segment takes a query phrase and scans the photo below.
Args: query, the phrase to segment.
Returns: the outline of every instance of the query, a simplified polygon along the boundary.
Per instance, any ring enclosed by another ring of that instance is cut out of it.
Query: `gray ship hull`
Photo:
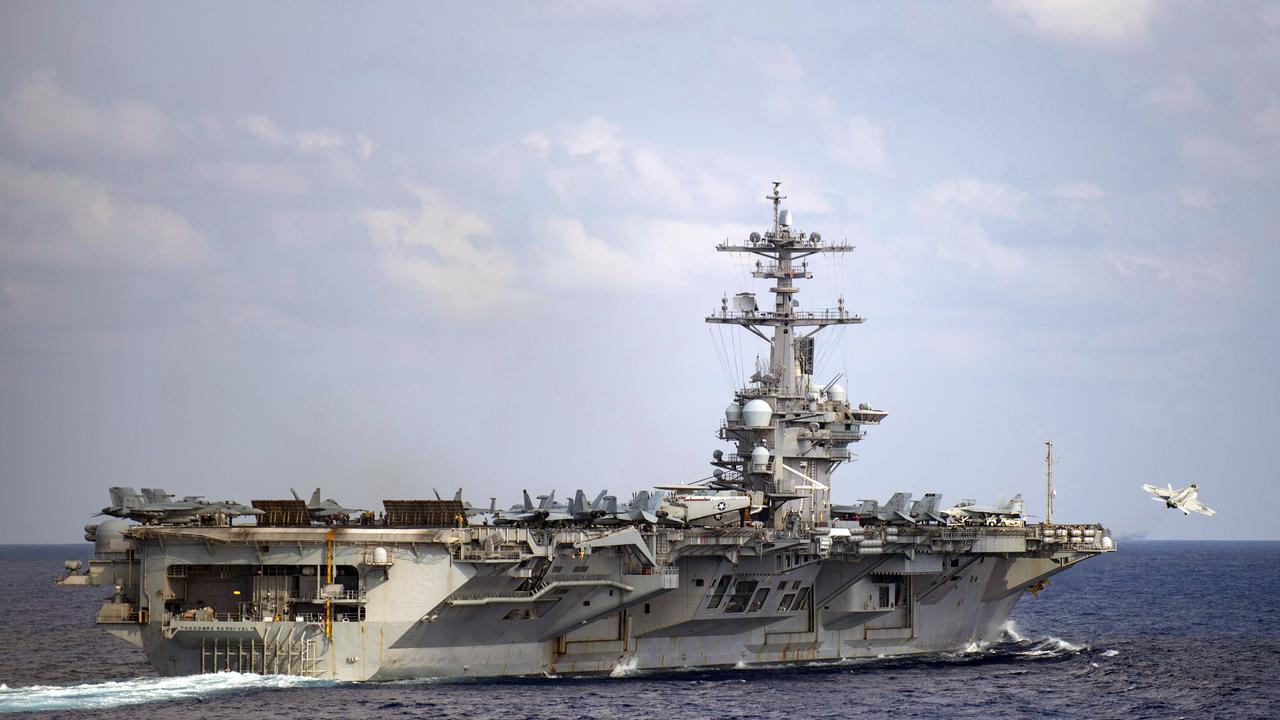
[[[352,680],[576,674],[833,661],[962,651],[1000,640],[1011,610],[1024,590],[1104,549],[1098,531],[1060,542],[1052,529],[1032,528],[917,529],[891,536],[892,529],[866,530],[852,538],[786,534],[769,530],[578,530],[541,532],[524,528],[423,530],[342,529],[134,528],[118,541],[126,552],[100,553],[86,575],[71,575],[68,584],[124,582],[120,601],[105,605],[98,624],[142,647],[159,674],[176,675],[228,671],[279,673]],[[343,589],[319,600],[330,577]]]

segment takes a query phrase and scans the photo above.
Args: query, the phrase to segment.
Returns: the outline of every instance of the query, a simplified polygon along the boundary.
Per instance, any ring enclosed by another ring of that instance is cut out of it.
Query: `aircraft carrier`
[[[762,339],[770,350],[728,406],[716,432],[728,447],[712,453],[713,475],[701,482],[661,486],[622,502],[609,495],[557,504],[553,494],[510,507],[477,508],[455,499],[386,500],[380,513],[356,512],[319,498],[209,503],[196,496],[176,502],[164,491],[112,488],[111,520],[85,527],[95,548],[87,568],[71,560],[59,584],[112,587],[95,620],[99,627],[141,647],[160,675],[229,671],[291,674],[359,681],[458,676],[534,675],[788,663],[953,652],[1000,640],[1011,610],[1022,595],[1084,559],[1115,549],[1108,530],[1094,523],[1054,524],[1051,507],[1042,524],[1027,523],[1020,502],[986,507],[967,500],[945,509],[935,492],[913,502],[901,492],[884,504],[831,505],[833,472],[853,458],[850,447],[888,415],[866,403],[852,404],[838,380],[814,378],[816,336],[822,329],[864,322],[840,302],[830,310],[799,309],[796,281],[811,278],[808,258],[854,249],[796,229],[775,182],[770,227],[715,249],[753,259],[752,276],[769,282],[770,304],[761,308],[752,292],[726,297],[706,322],[740,327]]]

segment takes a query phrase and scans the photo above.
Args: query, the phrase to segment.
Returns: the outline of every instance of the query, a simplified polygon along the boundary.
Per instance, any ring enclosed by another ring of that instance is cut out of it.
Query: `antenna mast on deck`
[[[1053,456],[1053,440],[1046,441],[1047,451],[1046,455],[1047,505],[1045,525],[1053,525],[1053,502],[1055,493],[1053,486],[1053,465],[1058,461]]]

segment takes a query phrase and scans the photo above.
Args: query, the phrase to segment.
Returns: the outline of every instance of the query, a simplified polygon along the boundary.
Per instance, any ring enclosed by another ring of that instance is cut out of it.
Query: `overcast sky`
[[[75,542],[114,484],[249,501],[319,487],[345,504],[378,508],[382,498],[420,498],[463,487],[472,503],[513,502],[521,490],[609,489],[624,499],[641,487],[704,478],[724,405],[764,344],[702,323],[724,295],[752,288],[741,258],[714,253],[714,244],[767,226],[769,181],[781,178],[799,227],[859,246],[840,262],[817,261],[799,302],[813,309],[844,299],[868,324],[820,335],[820,379],[846,372],[850,397],[890,411],[836,478],[835,501],[939,490],[948,501],[1026,494],[1030,514],[1043,515],[1044,440],[1057,442],[1058,521],[1103,521],[1120,533],[1162,538],[1280,538],[1276,462],[1280,291],[1280,5],[1243,2],[1030,2],[804,4],[663,2],[263,4],[4,2],[0,17],[0,542]],[[1217,517],[1184,517],[1146,500],[1141,483],[1198,484]]]

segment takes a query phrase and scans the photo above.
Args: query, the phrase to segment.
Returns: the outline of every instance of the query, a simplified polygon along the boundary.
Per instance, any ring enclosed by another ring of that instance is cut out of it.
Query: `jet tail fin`
[[[314,491],[309,502],[309,505],[316,506],[322,504],[321,495],[321,490],[317,487]]]
[[[129,487],[112,487],[108,489],[111,497],[113,507],[123,509],[134,509],[142,506],[141,499],[133,488]]]

